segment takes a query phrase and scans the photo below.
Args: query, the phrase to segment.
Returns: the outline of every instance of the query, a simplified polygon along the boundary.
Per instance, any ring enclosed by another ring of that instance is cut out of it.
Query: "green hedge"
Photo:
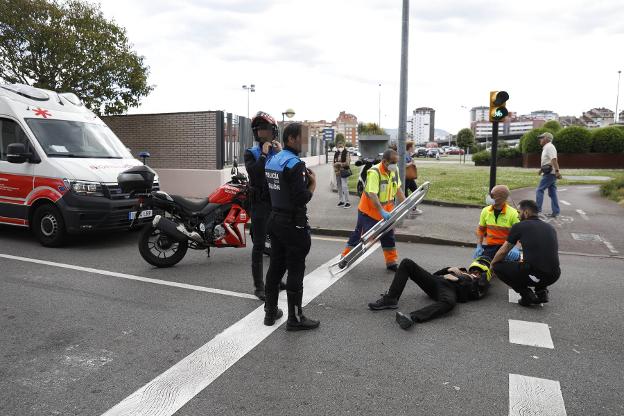
[[[617,202],[621,202],[624,201],[624,176],[620,176],[615,178],[610,181],[603,184],[600,189],[602,195]]]
[[[592,138],[592,151],[599,153],[619,153],[624,152],[624,129],[616,127],[604,127],[593,131]]]
[[[542,148],[537,137],[543,133],[548,132],[554,134],[553,131],[543,127],[534,129],[526,133],[521,137],[520,144],[520,149],[522,153],[541,153]]]
[[[472,161],[478,166],[485,166],[490,165],[491,161],[491,152],[483,150],[472,155]],[[521,157],[521,151],[517,148],[506,147],[508,148],[502,148],[498,150],[497,155],[497,160],[504,159],[511,159]]]
[[[571,126],[561,130],[555,134],[553,143],[559,153],[589,153],[592,147],[592,134],[587,128],[578,126]]]
[[[490,163],[490,159],[491,155],[489,151],[483,150],[472,155],[472,160],[475,164],[476,165],[489,165]]]

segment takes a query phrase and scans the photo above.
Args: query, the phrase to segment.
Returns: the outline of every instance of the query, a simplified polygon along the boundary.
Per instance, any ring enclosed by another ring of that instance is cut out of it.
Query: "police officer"
[[[307,330],[317,328],[320,322],[304,317],[302,309],[303,283],[305,267],[305,259],[310,250],[311,242],[306,205],[311,199],[316,186],[316,178],[313,172],[307,169],[305,164],[298,156],[302,146],[302,123],[292,123],[285,128],[283,134],[284,149],[267,162],[265,169],[272,209],[269,219],[268,230],[272,245],[270,263],[266,281],[266,296],[264,325],[271,326],[284,314],[278,307],[279,284],[286,270],[288,270],[287,284],[288,314],[286,329],[290,331]]]
[[[246,150],[244,154],[244,160],[249,179],[251,190],[251,212],[252,226],[251,230],[253,243],[252,256],[252,275],[255,288],[254,295],[260,299],[265,301],[265,291],[263,273],[263,254],[266,237],[266,224],[271,208],[270,198],[265,176],[265,166],[267,159],[282,150],[281,145],[277,140],[278,136],[278,127],[274,119],[267,113],[259,111],[251,121],[251,125],[256,145]]]

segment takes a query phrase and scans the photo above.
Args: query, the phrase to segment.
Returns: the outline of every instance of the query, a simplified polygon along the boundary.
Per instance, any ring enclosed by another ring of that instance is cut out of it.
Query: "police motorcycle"
[[[135,218],[140,218],[141,212],[152,210],[160,213],[154,216],[152,223],[141,230],[138,243],[140,254],[148,263],[161,268],[170,267],[181,261],[189,248],[196,250],[206,250],[210,256],[210,248],[232,247],[241,248],[246,246],[245,224],[249,221],[248,208],[249,187],[247,177],[238,171],[236,160],[231,171],[231,180],[218,188],[208,197],[199,201],[193,201],[177,195],[171,195],[162,191],[151,191],[155,172],[147,166],[137,166],[122,172],[118,177],[118,182],[123,192],[133,194],[139,201]],[[130,227],[135,227],[134,220]]]

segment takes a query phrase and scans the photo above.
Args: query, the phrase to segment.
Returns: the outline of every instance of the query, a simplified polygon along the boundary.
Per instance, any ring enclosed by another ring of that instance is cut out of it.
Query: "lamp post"
[[[619,96],[620,86],[620,82],[621,70],[618,70],[618,75],[617,92],[616,99],[615,114],[614,118],[616,124],[617,123],[619,122],[618,112]]]
[[[249,118],[249,110],[250,96],[250,92],[255,92],[255,84],[250,84],[249,86],[245,85],[244,85],[241,87],[247,91],[247,118]]]
[[[378,127],[381,128],[381,83],[378,84],[379,89],[378,94]]]
[[[281,137],[284,129],[285,120],[284,118],[285,116],[289,118],[289,119],[295,116],[295,111],[291,108],[289,108],[280,114],[282,114],[282,124],[280,134]]]

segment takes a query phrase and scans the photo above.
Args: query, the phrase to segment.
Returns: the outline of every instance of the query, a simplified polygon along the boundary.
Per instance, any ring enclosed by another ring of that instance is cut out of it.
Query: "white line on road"
[[[554,349],[553,341],[551,337],[548,325],[541,323],[513,320],[509,319],[509,342],[517,344],[531,346]]]
[[[619,253],[612,244],[608,241],[601,237],[602,240],[605,245],[609,250],[612,253],[617,254]]]
[[[509,416],[567,416],[561,390],[560,383],[556,381],[525,376],[514,374],[509,374]]]
[[[561,189],[557,190],[560,192],[566,191],[569,189],[566,188]]]
[[[263,326],[264,308],[261,306],[167,370],[105,413],[104,416],[122,415],[145,416],[168,416],[172,415],[214,381],[228,369],[270,335],[285,321],[285,316],[273,326]],[[304,282],[304,306],[340,279],[346,272],[335,278],[330,275],[328,267],[339,260],[337,256],[308,274]],[[375,251],[380,246],[378,242],[374,247],[363,254],[349,269],[354,267]],[[280,307],[286,308],[286,296],[283,291],[280,295]]]
[[[564,200],[560,200],[561,203],[567,206],[569,206],[572,204],[570,203],[569,202]]]
[[[520,294],[513,290],[514,289],[509,289],[508,296],[509,302],[512,303],[518,303],[518,301],[520,298]]]
[[[576,212],[585,220],[589,220],[588,216],[587,215],[583,210],[579,209],[577,209]]]
[[[213,288],[156,279],[103,270],[61,263],[4,254],[0,254],[0,258],[4,258],[14,260],[33,263],[50,266],[69,269],[102,275],[155,284],[210,293],[257,300],[259,299],[253,295]]]

